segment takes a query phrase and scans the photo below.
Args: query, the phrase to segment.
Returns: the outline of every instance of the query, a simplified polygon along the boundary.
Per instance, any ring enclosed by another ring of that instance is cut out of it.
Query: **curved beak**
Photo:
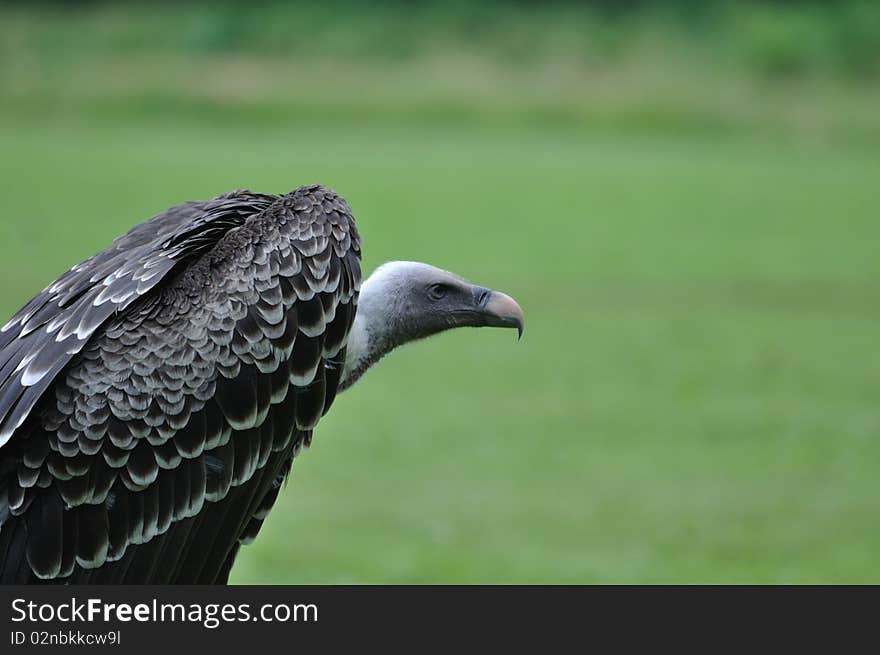
[[[477,307],[477,313],[481,319],[482,325],[490,327],[501,327],[516,328],[518,332],[518,339],[522,337],[524,329],[524,314],[518,303],[511,297],[504,293],[474,286],[474,297]]]

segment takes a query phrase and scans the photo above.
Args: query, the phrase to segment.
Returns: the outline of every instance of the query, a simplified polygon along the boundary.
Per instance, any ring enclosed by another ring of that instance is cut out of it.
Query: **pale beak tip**
[[[517,341],[521,340],[524,330],[524,314],[518,303],[512,298],[506,294],[496,291],[492,291],[485,306],[485,310],[494,322],[489,323],[498,327],[516,327],[518,336]]]

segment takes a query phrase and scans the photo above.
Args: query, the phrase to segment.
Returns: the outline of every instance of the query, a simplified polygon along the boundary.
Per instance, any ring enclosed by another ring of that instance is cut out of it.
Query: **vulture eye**
[[[443,299],[446,295],[448,291],[448,287],[443,284],[434,284],[428,287],[428,293],[429,297],[433,300],[439,300]]]

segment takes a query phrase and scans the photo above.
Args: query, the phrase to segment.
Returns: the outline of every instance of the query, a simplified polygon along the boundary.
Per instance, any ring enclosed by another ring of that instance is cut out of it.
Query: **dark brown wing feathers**
[[[240,543],[252,539],[272,505],[296,452],[311,440],[311,430],[333,401],[360,285],[359,238],[348,206],[334,192],[312,185],[281,197],[235,192],[207,202],[183,204],[138,226],[108,249],[63,276],[14,317],[0,336],[0,439],[7,440],[0,455],[0,582],[45,581],[83,583],[224,582]]]

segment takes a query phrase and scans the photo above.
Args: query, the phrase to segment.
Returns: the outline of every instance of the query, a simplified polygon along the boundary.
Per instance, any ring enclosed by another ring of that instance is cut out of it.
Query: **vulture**
[[[448,272],[423,263],[394,261],[381,266],[361,285],[361,242],[349,205],[331,189],[313,184],[279,196],[241,190],[172,207],[130,230],[103,251],[68,271],[25,305],[0,329],[0,584],[225,584],[241,546],[254,540],[273,505],[297,455],[310,444],[314,429],[339,392],[348,389],[378,360],[398,346],[458,327],[523,327],[523,311],[510,296],[471,284]]]

